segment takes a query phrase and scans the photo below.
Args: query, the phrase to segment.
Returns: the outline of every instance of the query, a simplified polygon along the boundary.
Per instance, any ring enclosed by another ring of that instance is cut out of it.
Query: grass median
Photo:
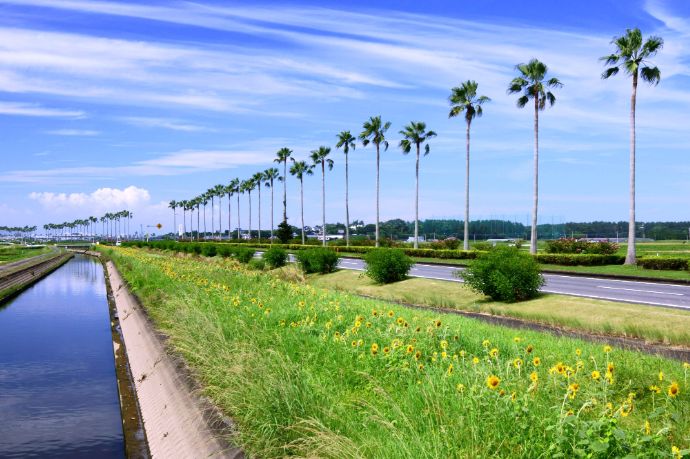
[[[359,272],[341,270],[331,274],[309,277],[308,283],[320,288],[326,288],[369,296],[382,299],[427,306],[449,308],[512,317],[580,331],[639,338],[652,342],[686,346],[690,347],[690,311],[616,302],[555,294],[543,294],[539,298],[523,302],[510,304],[490,301],[459,283],[420,278],[413,278],[387,285],[377,285]]]
[[[158,328],[169,336],[168,343],[186,359],[208,396],[237,423],[238,432],[233,439],[252,457],[414,458],[427,457],[565,457],[598,452],[608,457],[647,453],[669,456],[673,446],[683,449],[689,445],[690,413],[688,366],[664,359],[529,331],[520,332],[455,315],[409,308],[300,283],[282,281],[276,276],[248,270],[231,260],[198,258],[120,248],[106,249]]]

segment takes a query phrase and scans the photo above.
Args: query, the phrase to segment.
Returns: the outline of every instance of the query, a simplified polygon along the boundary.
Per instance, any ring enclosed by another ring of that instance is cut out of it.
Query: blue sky
[[[74,0],[0,0],[0,130],[3,141],[0,168],[0,225],[39,225],[129,208],[135,215],[135,224],[173,223],[166,202],[192,197],[212,186],[271,167],[276,150],[287,145],[300,160],[320,145],[334,146],[336,132],[347,129],[359,134],[363,120],[379,114],[394,124],[389,132],[390,149],[382,155],[381,218],[414,218],[414,156],[404,156],[397,146],[404,123],[420,119],[438,133],[421,165],[420,218],[461,217],[464,197],[464,126],[461,119],[447,119],[450,88],[469,78],[479,82],[480,93],[493,98],[472,128],[471,212],[474,217],[506,216],[526,222],[531,208],[532,176],[532,111],[515,107],[515,97],[505,94],[516,64],[537,56],[564,83],[555,106],[541,115],[541,169],[540,211],[545,220],[627,220],[629,79],[621,75],[603,82],[599,76],[603,68],[597,58],[611,52],[610,40],[628,27],[640,27],[645,35],[662,35],[666,45],[654,61],[662,70],[659,87],[640,86],[638,101],[638,220],[689,220],[690,181],[690,4],[686,2],[634,1],[531,2],[524,4],[504,1],[458,2],[428,1],[259,3],[201,2],[129,2]],[[374,149],[359,146],[351,155],[351,219],[374,220]],[[327,176],[327,221],[344,220],[344,172],[342,152],[333,150],[334,168]],[[305,182],[307,224],[320,222],[320,179],[310,176]],[[297,182],[288,178],[288,213],[295,224],[299,213]],[[268,193],[264,193],[263,222],[268,222]]]

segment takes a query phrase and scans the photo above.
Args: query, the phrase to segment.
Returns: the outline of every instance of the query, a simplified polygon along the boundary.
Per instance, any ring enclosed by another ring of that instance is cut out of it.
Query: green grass
[[[308,282],[316,287],[354,293],[382,299],[435,307],[449,308],[518,318],[549,325],[581,331],[639,338],[649,341],[690,347],[690,312],[679,310],[552,294],[545,294],[536,299],[518,303],[507,304],[488,300],[459,283],[419,278],[413,278],[387,285],[378,285],[359,273],[345,270],[326,275],[309,277]]]
[[[51,247],[33,248],[28,248],[20,246],[0,246],[0,266],[27,258],[45,254],[51,251]]]
[[[609,354],[598,345],[534,332],[520,332],[453,315],[408,308],[284,280],[272,275],[250,271],[227,259],[200,259],[121,248],[100,250],[109,253],[159,329],[170,337],[168,342],[188,362],[207,396],[235,421],[238,431],[233,438],[252,457],[414,458],[479,457],[575,457],[574,444],[585,454],[601,449],[600,458],[658,452],[657,457],[669,457],[672,445],[683,447],[690,445],[690,401],[687,372],[679,362],[615,349]],[[613,364],[613,385],[590,378],[596,367],[604,374],[607,362]],[[678,381],[681,392],[677,399],[665,395],[672,381]],[[500,380],[496,389],[488,388],[487,377],[494,375]],[[644,420],[650,421],[651,435],[643,435]],[[664,391],[656,396],[648,388],[654,383]],[[536,384],[529,379],[532,371],[539,377]],[[568,384],[580,384],[573,395]],[[533,357],[540,357],[542,365],[534,366]],[[664,371],[664,381],[658,382],[659,370]]]

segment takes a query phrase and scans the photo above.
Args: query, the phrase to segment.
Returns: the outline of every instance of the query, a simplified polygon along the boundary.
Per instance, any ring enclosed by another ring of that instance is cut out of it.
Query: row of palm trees
[[[36,231],[37,227],[35,226],[12,227],[6,226],[0,226],[0,232],[4,233],[17,234],[21,234],[23,235],[30,234]]]
[[[322,239],[325,246],[325,188],[326,169],[331,170],[333,166],[330,147],[322,146],[311,152],[310,161],[295,159],[290,148],[280,148],[274,161],[282,166],[282,176],[275,167],[257,173],[247,180],[233,179],[228,186],[218,185],[192,200],[170,201],[169,208],[182,208],[186,235],[186,212],[197,212],[197,235],[199,231],[199,207],[204,206],[204,234],[206,230],[205,208],[210,199],[213,216],[214,198],[218,197],[220,222],[220,201],[223,196],[228,196],[228,233],[231,227],[230,212],[230,197],[237,194],[237,231],[240,238],[240,194],[247,193],[249,200],[249,237],[251,237],[251,192],[256,189],[259,195],[259,237],[261,237],[261,186],[271,187],[271,238],[273,238],[273,190],[275,181],[283,181],[283,224],[287,226],[287,186],[288,162],[290,162],[289,173],[300,182],[302,242],[305,243],[303,181],[316,168],[321,169],[322,195]],[[654,36],[644,40],[639,29],[628,29],[625,34],[612,40],[614,52],[600,59],[608,66],[602,75],[603,80],[613,76],[622,70],[633,78],[630,113],[630,209],[627,264],[635,264],[635,112],[638,78],[655,85],[660,82],[660,70],[647,61],[663,47],[663,39]],[[518,95],[517,106],[522,109],[532,102],[534,109],[534,157],[533,198],[530,247],[530,253],[536,253],[539,186],[539,113],[557,101],[553,91],[564,86],[557,78],[548,75],[548,66],[536,59],[516,65],[517,76],[509,82],[507,93]],[[360,140],[362,147],[373,145],[376,152],[376,216],[375,235],[376,245],[379,246],[380,176],[380,149],[388,150],[389,145],[386,134],[391,125],[379,116],[373,116],[363,123],[362,130],[357,139],[348,131],[342,131],[337,136],[336,148],[341,149],[345,156],[345,192],[346,244],[349,245],[349,177],[348,156]],[[478,94],[478,82],[467,80],[457,87],[452,88],[449,100],[451,108],[449,118],[463,116],[466,126],[464,250],[469,248],[470,132],[472,122],[483,114],[483,105],[490,101],[489,97]],[[404,155],[414,150],[416,155],[415,172],[415,213],[414,246],[418,248],[419,169],[421,151],[426,155],[430,152],[428,141],[437,134],[428,129],[423,121],[412,121],[399,132],[402,137],[399,145]],[[222,235],[222,223],[218,224],[218,236]],[[212,235],[216,231],[212,220]]]
[[[98,233],[97,223],[101,222],[101,237],[114,239],[123,236],[129,237],[131,220],[134,216],[133,212],[126,210],[121,211],[112,213],[107,213],[99,218],[92,216],[82,219],[77,219],[71,222],[55,223],[49,223],[42,226],[48,236],[61,238],[70,237],[75,231],[84,235],[89,234],[94,236]]]

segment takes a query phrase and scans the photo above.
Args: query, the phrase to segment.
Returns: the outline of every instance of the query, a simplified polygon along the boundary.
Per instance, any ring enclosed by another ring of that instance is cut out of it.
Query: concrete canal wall
[[[57,252],[54,255],[46,257],[42,256],[25,260],[21,263],[17,263],[0,271],[0,301],[18,292],[39,280],[62,265],[75,255],[71,253]]]
[[[228,445],[221,437],[221,433],[227,433],[227,426],[218,412],[196,394],[189,377],[173,356],[168,353],[163,342],[136,298],[129,290],[112,262],[108,261],[106,267],[124,342],[125,350],[134,384],[149,450],[152,458],[190,458],[213,457],[243,458],[242,452]]]

